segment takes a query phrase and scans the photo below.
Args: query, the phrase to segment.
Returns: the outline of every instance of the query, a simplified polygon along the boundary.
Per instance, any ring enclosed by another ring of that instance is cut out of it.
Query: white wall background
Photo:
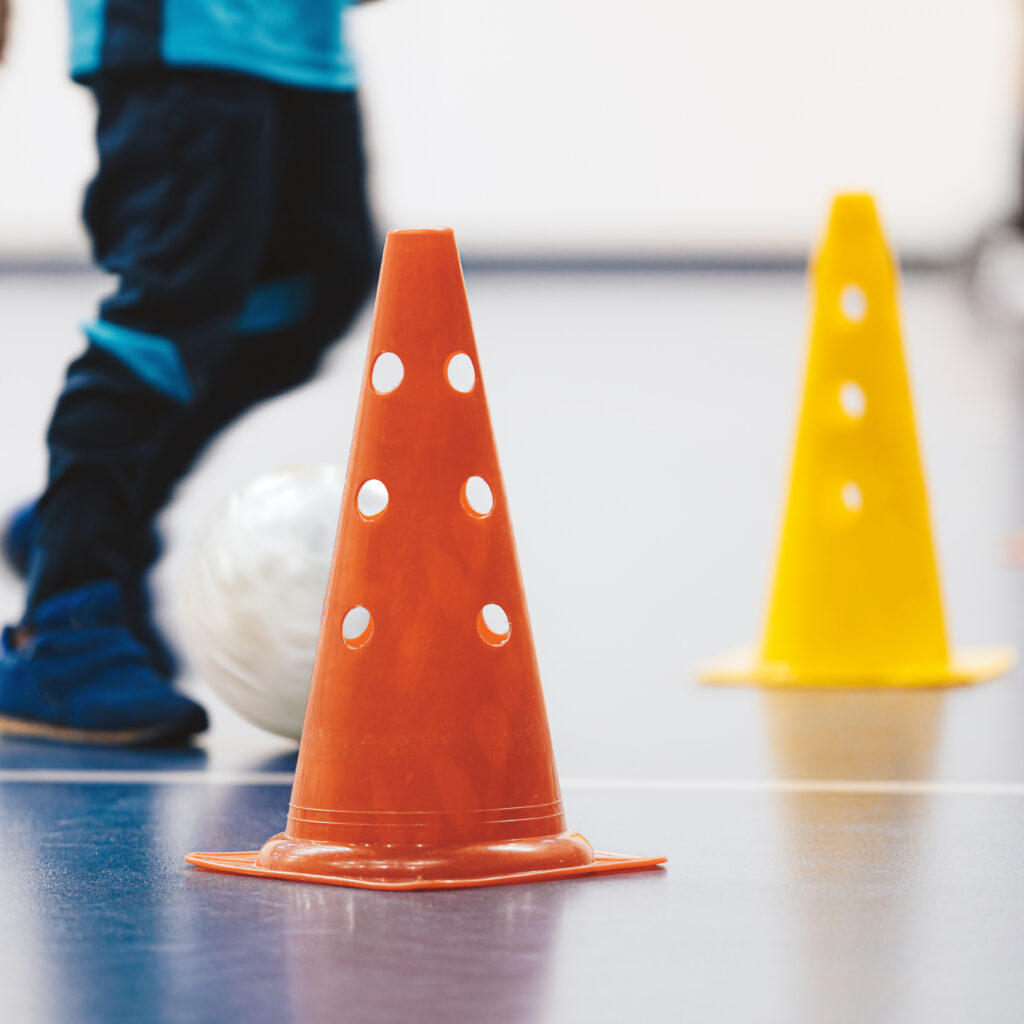
[[[837,188],[868,188],[878,192],[891,232],[903,250],[944,254],[965,243],[980,223],[1004,211],[1014,201],[1018,111],[1019,0],[638,0],[626,3],[605,0],[381,0],[352,12],[350,28],[362,65],[378,209],[383,227],[453,224],[466,254],[800,252],[817,232],[828,195]],[[76,217],[81,188],[90,171],[92,117],[87,94],[65,81],[66,21],[63,0],[16,0],[11,52],[0,73],[0,254],[6,258],[66,256],[85,252]]]

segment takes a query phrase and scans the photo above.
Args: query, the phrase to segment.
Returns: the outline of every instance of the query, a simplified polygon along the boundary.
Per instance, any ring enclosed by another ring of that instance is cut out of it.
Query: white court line
[[[827,780],[799,779],[711,779],[659,778],[639,779],[565,778],[561,788],[571,791],[635,792],[853,794],[1024,796],[1024,782],[971,782],[916,780],[866,780],[844,779]],[[106,784],[133,785],[177,785],[188,784],[216,786],[292,785],[293,773],[280,771],[150,770],[0,769],[0,783],[51,783],[89,785]]]

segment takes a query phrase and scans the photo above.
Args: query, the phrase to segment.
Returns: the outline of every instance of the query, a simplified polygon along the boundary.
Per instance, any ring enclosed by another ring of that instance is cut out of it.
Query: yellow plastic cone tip
[[[871,195],[845,194],[834,199],[825,237],[811,270],[814,314],[787,502],[761,648],[709,666],[699,673],[707,683],[746,682],[772,686],[943,686],[979,682],[1005,673],[1016,660],[1012,648],[950,652],[911,397],[900,333],[895,269]]]

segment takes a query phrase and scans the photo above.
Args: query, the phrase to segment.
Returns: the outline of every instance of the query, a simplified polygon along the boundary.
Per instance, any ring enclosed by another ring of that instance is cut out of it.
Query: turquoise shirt
[[[345,39],[343,13],[353,0],[69,0],[71,20],[71,76],[84,81],[99,71],[163,66],[208,68],[246,73],[294,86],[334,90],[354,90],[356,81],[352,57]]]

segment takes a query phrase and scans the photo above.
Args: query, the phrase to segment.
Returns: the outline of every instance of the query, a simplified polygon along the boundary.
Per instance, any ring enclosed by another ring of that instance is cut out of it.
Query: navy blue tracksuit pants
[[[98,102],[99,170],[86,195],[85,218],[98,264],[118,277],[117,290],[102,303],[83,355],[71,364],[48,431],[50,466],[47,486],[38,507],[29,570],[29,613],[50,595],[93,580],[112,577],[129,585],[156,555],[151,523],[179,479],[213,435],[254,403],[298,385],[313,375],[324,351],[345,329],[362,303],[375,276],[377,251],[366,200],[364,159],[356,94],[287,88],[255,77],[215,72],[167,69],[101,74],[92,85]]]

